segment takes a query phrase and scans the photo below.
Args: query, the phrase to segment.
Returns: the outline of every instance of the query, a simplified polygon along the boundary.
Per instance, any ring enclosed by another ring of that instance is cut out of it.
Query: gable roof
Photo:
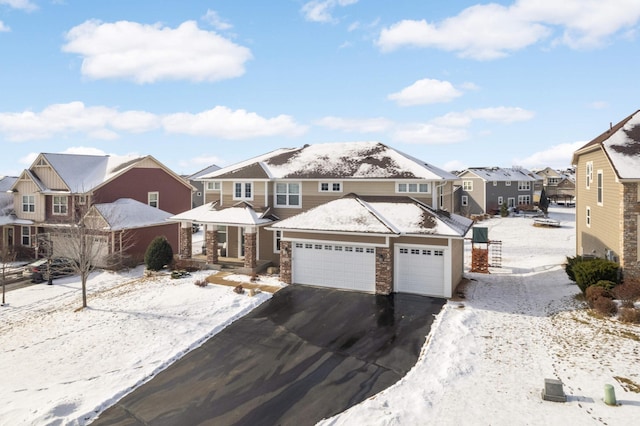
[[[425,204],[413,198],[404,196],[374,197],[359,196],[355,194],[349,194],[341,198],[328,202],[312,209],[281,221],[271,226],[272,229],[305,231],[361,233],[395,235],[434,235],[454,237],[463,237],[474,223],[470,219],[446,212],[433,210]]]
[[[586,144],[574,152],[572,162],[575,166],[579,155],[598,149],[602,149],[616,173],[619,179],[640,179],[640,109],[613,126],[609,129]]]
[[[203,176],[218,170],[220,169],[220,167],[214,164],[211,165],[200,170],[191,175],[187,176],[189,180],[195,180]]]
[[[114,231],[160,225],[166,225],[168,219],[173,214],[129,198],[122,198],[110,203],[100,203],[93,206],[103,218],[108,225],[107,229]]]
[[[516,168],[485,167],[484,167],[472,167],[467,169],[460,174],[460,177],[466,173],[470,173],[474,174],[485,181],[535,181],[542,178],[534,177],[532,173],[526,169]]]
[[[218,202],[211,202],[182,213],[173,216],[168,219],[172,221],[190,221],[198,223],[209,223],[223,225],[250,225],[259,226],[271,223],[278,218],[271,215],[271,209],[267,208],[262,211],[256,211],[251,204],[244,202],[240,202],[232,206],[224,208],[219,205]]]
[[[389,147],[379,142],[345,142],[308,145],[299,148],[278,150],[200,177],[204,179],[250,178],[257,179],[417,179],[440,180],[456,180],[456,176],[439,168]]]

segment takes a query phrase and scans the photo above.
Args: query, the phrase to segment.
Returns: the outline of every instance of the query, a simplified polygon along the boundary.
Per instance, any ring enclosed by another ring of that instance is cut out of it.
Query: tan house
[[[625,276],[640,279],[640,241],[638,237],[640,233],[640,110],[632,114],[574,152],[572,161],[576,168],[576,251],[578,255],[593,255],[619,262]]]
[[[280,265],[280,277],[284,282],[354,290],[382,294],[404,292],[443,297],[450,297],[463,275],[464,237],[472,223],[469,219],[453,214],[453,187],[458,177],[376,141],[309,145],[300,148],[282,149],[204,175],[206,204],[173,217],[183,228],[190,228],[192,222],[205,224],[206,264],[215,265],[230,258],[242,260],[245,269],[253,273],[269,265]],[[180,243],[183,257],[191,257],[189,233],[181,233],[186,239]]]

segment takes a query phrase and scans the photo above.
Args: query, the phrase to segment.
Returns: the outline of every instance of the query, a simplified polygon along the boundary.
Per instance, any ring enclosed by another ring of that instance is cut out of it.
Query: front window
[[[247,200],[253,200],[253,186],[252,182],[235,182],[234,185],[234,199]]]
[[[598,205],[602,206],[603,204],[603,172],[602,170],[598,170],[597,175],[597,201]]]
[[[67,196],[53,196],[53,201],[52,205],[53,209],[53,214],[56,215],[66,215],[68,212],[68,200]]]
[[[157,192],[149,192],[148,195],[148,205],[155,208],[159,208],[159,193]]]
[[[429,183],[398,183],[397,188],[397,193],[429,193]]]
[[[531,183],[528,181],[521,181],[519,182],[518,183],[518,190],[522,191],[525,190],[530,190],[531,188]]]
[[[26,226],[23,226],[21,230],[21,234],[22,240],[21,238],[22,245],[26,246],[30,246],[31,244],[31,240],[30,227]]]
[[[275,231],[274,239],[275,247],[275,252],[280,252],[281,246],[282,231]]]
[[[504,202],[504,198],[501,196],[499,196],[497,200],[498,201],[498,205],[501,206],[502,206]]]
[[[319,191],[322,192],[341,192],[342,190],[342,186],[340,182],[320,182],[319,187]]]
[[[521,205],[529,205],[531,204],[531,200],[529,195],[519,195],[518,198],[518,204]]]
[[[468,196],[464,195],[466,196],[462,196],[461,199],[462,206],[468,206]]]
[[[463,190],[466,191],[472,191],[473,189],[473,181],[469,180],[464,180],[463,183]]]
[[[35,212],[35,196],[33,195],[23,195],[22,198],[22,212],[28,213],[32,213]]]
[[[276,198],[276,206],[283,207],[301,207],[300,183],[276,183],[275,200]]]

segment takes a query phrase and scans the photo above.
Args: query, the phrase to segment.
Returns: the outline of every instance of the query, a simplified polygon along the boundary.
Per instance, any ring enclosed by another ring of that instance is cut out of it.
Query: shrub
[[[191,259],[176,259],[174,262],[173,267],[180,270],[184,270],[188,272],[194,272],[199,270],[202,269],[200,264],[198,262]]]
[[[158,236],[150,243],[145,253],[144,259],[147,269],[154,271],[159,271],[172,262],[173,256],[173,251],[165,236]]]
[[[602,298],[607,298],[611,299],[611,296],[608,290],[603,287],[594,285],[589,287],[588,287],[585,294],[587,302],[591,308],[595,308],[594,304],[597,299]]]
[[[622,322],[637,324],[640,324],[640,310],[633,308],[620,308],[618,316],[618,319]]]
[[[199,287],[205,287],[209,284],[208,283],[206,280],[202,279],[197,279],[199,280],[195,280],[194,284]]]
[[[509,211],[506,203],[502,203],[502,204],[500,207],[500,215],[501,217],[505,217],[509,216]]]
[[[618,274],[619,266],[614,262],[599,258],[587,261],[582,261],[575,263],[571,269],[575,278],[576,283],[583,293],[585,292],[588,287],[596,284],[602,280],[610,281],[616,283],[618,282]]]
[[[606,280],[600,280],[593,286],[601,287],[608,291],[610,291],[614,289],[615,286],[616,288],[616,283],[612,281]]]
[[[623,302],[623,304],[632,305],[636,300],[640,299],[640,281],[636,280],[625,280],[622,284],[615,287],[613,291],[615,298]]]
[[[592,260],[590,259],[585,259],[581,256],[569,257],[568,255],[566,258],[565,269],[565,271],[569,279],[574,282],[576,281],[573,271],[574,266],[579,263],[586,260]]]
[[[593,303],[593,309],[599,313],[603,315],[614,316],[617,312],[617,305],[612,299],[605,297],[598,297]]]

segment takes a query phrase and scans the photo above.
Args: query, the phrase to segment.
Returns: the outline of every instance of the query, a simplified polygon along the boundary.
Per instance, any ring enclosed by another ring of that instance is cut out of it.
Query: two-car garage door
[[[292,259],[292,278],[294,283],[369,292],[375,292],[375,248],[345,244],[310,242],[294,242],[293,246]]]

